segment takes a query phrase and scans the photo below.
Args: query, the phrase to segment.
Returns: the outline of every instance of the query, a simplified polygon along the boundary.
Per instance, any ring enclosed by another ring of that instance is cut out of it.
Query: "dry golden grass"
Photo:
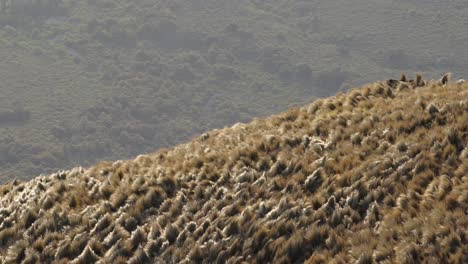
[[[425,81],[418,75],[415,81],[411,80],[378,82],[267,118],[255,120],[248,124],[237,124],[230,128],[209,131],[188,143],[126,161],[102,162],[89,169],[78,168],[24,182],[16,181],[0,187],[0,263],[69,263],[160,263],[272,263],[375,263],[468,263],[468,84]]]

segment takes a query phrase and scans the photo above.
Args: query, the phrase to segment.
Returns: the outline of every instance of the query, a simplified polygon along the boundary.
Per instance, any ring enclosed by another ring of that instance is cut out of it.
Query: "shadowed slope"
[[[468,185],[468,84],[464,83],[441,85],[432,81],[420,88],[409,82],[379,82],[268,118],[205,133],[191,142],[126,161],[102,162],[89,169],[78,168],[25,182],[14,182],[0,188],[0,251],[5,263],[26,262],[65,262],[133,263],[170,262],[237,263],[243,261],[251,263],[289,263],[296,262],[319,263],[370,263],[374,261],[416,263],[423,261],[460,263],[468,261],[467,235]]]

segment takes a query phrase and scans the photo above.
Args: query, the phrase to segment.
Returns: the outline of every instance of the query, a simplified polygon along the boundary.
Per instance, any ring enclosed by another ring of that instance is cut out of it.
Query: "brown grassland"
[[[165,149],[127,161],[102,162],[90,168],[79,168],[39,177],[27,182],[14,181],[0,187],[0,263],[311,263],[468,263],[468,83],[424,81],[417,76],[416,81],[390,81],[378,82],[270,117],[205,133],[188,143]]]

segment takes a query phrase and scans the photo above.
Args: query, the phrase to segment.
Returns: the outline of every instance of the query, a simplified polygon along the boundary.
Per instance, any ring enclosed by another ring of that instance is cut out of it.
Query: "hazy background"
[[[91,165],[98,160],[122,159],[186,141],[203,131],[272,114],[357,85],[398,76],[402,72],[422,72],[426,78],[438,78],[444,71],[451,71],[458,77],[466,76],[468,57],[468,2],[463,0],[442,1],[430,0],[333,0],[329,1],[269,0],[86,0],[82,1],[60,0],[18,0],[10,1],[0,0],[3,4],[0,13],[0,182],[14,178],[28,178],[62,168]]]

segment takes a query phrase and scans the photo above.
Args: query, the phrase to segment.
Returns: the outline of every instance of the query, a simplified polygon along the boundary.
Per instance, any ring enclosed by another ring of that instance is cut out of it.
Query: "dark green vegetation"
[[[301,107],[277,115],[224,129],[209,131],[187,143],[125,161],[102,162],[88,169],[79,168],[39,177],[26,182],[14,181],[0,187],[0,263],[233,263],[468,263],[468,100],[468,82],[442,85],[417,79],[417,82],[378,82]]]
[[[120,159],[187,140],[203,131],[283,110],[290,106],[303,104],[318,96],[334,94],[338,90],[409,70],[420,70],[427,76],[439,76],[441,72],[449,69],[457,74],[468,68],[467,34],[464,30],[468,27],[468,5],[466,1],[366,1],[360,0],[314,1],[285,0],[267,1],[174,0],[170,1],[148,0],[89,0],[81,1],[15,0],[11,6],[2,7],[0,16],[0,181],[14,177],[27,178],[59,168],[90,164],[100,159]]]

